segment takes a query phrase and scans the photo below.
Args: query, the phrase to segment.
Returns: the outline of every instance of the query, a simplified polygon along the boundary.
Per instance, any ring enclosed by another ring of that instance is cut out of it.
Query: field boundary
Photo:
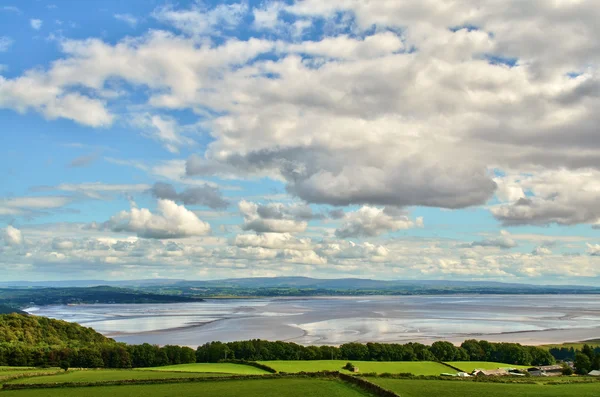
[[[437,362],[443,365],[459,372],[466,372],[464,370],[454,366],[442,361],[439,361]]]
[[[219,363],[227,363],[252,366],[256,368],[261,369],[272,374],[278,373],[278,371],[271,367],[267,365],[259,363],[255,361],[251,361],[234,359],[231,359],[227,360],[220,360]]]
[[[400,397],[400,395],[392,391],[367,380],[367,379],[341,373],[338,372],[338,378],[343,381],[354,385],[358,387],[363,390],[376,395],[380,397]]]

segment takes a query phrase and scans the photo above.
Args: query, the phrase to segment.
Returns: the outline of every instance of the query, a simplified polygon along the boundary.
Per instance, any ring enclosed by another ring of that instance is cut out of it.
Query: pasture
[[[20,390],[8,390],[0,392],[1,397],[102,397],[106,396],[117,397],[137,397],[162,396],[195,397],[200,395],[210,397],[270,397],[295,397],[299,396],[308,397],[360,397],[371,396],[354,387],[338,380],[301,378],[297,379],[263,379],[237,380],[191,383],[144,385],[104,386],[77,388],[30,389]]]
[[[517,384],[485,382],[436,380],[412,380],[377,378],[367,378],[371,381],[404,397],[420,397],[433,396],[456,397],[509,397],[597,397],[600,393],[600,383],[561,384],[557,385],[541,384],[531,384],[515,383]]]
[[[440,363],[424,361],[422,362],[413,361],[403,362],[390,362],[339,360],[316,360],[314,361],[259,361],[264,364],[280,372],[292,373],[305,372],[330,371],[350,372],[341,369],[350,361],[359,369],[359,373],[411,373],[415,375],[439,375],[445,372],[457,372]]]
[[[157,371],[180,372],[223,373],[241,375],[259,375],[268,374],[268,372],[258,368],[247,365],[228,363],[194,363],[190,364],[183,364],[158,367],[144,368],[138,368],[139,371]]]
[[[94,382],[130,380],[163,379],[182,378],[208,377],[227,376],[231,374],[191,372],[142,371],[136,370],[120,370],[99,369],[95,370],[71,370],[66,373],[62,371],[54,375],[38,376],[21,378],[11,381],[10,383],[28,384],[51,383],[63,383]]]

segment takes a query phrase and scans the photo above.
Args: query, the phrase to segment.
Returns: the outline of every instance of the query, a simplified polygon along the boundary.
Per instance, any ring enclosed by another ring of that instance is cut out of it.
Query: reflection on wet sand
[[[484,295],[480,296],[414,296],[241,299],[210,299],[205,302],[155,305],[147,304],[82,305],[76,306],[52,306],[30,309],[30,313],[81,323],[117,340],[129,343],[177,344],[195,346],[213,340],[229,341],[255,338],[292,341],[303,344],[340,344],[353,341],[407,342],[412,341],[427,343],[442,339],[457,342],[472,338],[535,344],[585,340],[600,337],[600,295]]]

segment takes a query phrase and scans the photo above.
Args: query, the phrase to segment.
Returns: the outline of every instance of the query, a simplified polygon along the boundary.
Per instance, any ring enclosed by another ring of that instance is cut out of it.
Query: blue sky
[[[593,1],[523,4],[517,0],[500,3],[485,1],[477,9],[465,4],[446,6],[443,0],[387,3],[352,1],[259,1],[229,2],[91,1],[3,1],[0,5],[0,115],[2,143],[0,161],[0,270],[6,280],[113,279],[172,277],[194,279],[290,275],[392,279],[442,279],[597,285],[600,279],[600,243],[596,227],[600,224],[600,141],[597,137],[599,94],[600,31],[595,22],[600,11]]]

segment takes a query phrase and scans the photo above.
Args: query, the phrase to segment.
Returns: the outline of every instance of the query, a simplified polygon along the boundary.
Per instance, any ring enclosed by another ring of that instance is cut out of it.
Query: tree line
[[[327,360],[331,359],[365,361],[491,361],[517,365],[550,365],[556,362],[554,357],[545,349],[534,346],[525,346],[514,343],[493,343],[485,341],[467,340],[458,347],[449,342],[441,341],[435,342],[430,346],[418,343],[397,344],[391,343],[349,343],[338,346],[304,346],[289,342],[275,342],[258,340],[254,340],[224,343],[220,342],[211,342],[198,347],[196,351],[197,362],[216,362],[226,359],[237,359],[250,361],[269,360]]]

